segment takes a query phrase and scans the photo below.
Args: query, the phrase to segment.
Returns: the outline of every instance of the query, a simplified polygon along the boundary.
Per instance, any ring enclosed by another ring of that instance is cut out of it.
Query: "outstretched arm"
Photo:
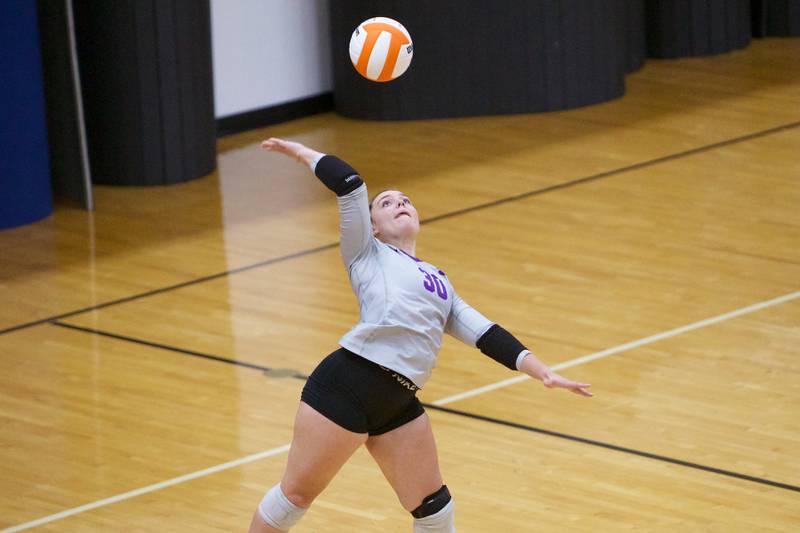
[[[262,142],[261,146],[265,149],[271,151],[279,152],[294,158],[299,162],[311,167],[313,162],[317,161],[325,155],[296,142],[283,140],[278,138],[271,138]]]
[[[271,138],[261,143],[262,147],[268,150],[285,154],[308,166],[327,187],[337,194],[340,214],[340,250],[345,266],[349,269],[353,263],[369,246],[372,240],[372,231],[366,187],[355,169],[339,158],[318,152],[299,143],[276,138]]]
[[[468,345],[476,346],[486,355],[510,369],[516,369],[542,382],[547,388],[564,388],[582,396],[590,397],[594,395],[587,390],[590,384],[574,382],[552,371],[509,332],[500,326],[489,321],[456,294],[451,312],[444,330]]]

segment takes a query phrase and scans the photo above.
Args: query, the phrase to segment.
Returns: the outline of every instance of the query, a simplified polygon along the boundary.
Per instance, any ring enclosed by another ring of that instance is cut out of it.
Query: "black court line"
[[[216,355],[181,348],[137,338],[121,335],[100,330],[93,328],[84,327],[57,321],[51,321],[50,324],[60,327],[97,335],[151,347],[224,363],[248,368],[258,370],[269,376],[271,373],[280,372],[286,374],[285,377],[289,377],[304,380],[308,377],[297,371],[291,370],[287,373],[287,369],[275,369],[256,364]]]
[[[468,412],[426,403],[422,403],[425,408],[496,424],[582,443],[682,466],[793,491],[800,492],[800,487],[793,485],[699,464],[652,453],[576,436]],[[276,370],[264,366],[215,355],[195,351],[108,332],[61,322],[53,321],[52,325],[151,347],[261,371],[267,375]],[[283,377],[306,380],[307,376],[295,371]]]
[[[769,135],[800,126],[800,120],[742,136],[630,165],[546,187],[446,213],[422,220],[420,224],[426,224],[520,200],[602,179],[680,158]],[[338,242],[327,244],[233,269],[171,285],[69,312],[34,321],[21,324],[0,330],[0,335],[49,322],[159,294],[245,271],[301,257],[334,248],[338,246]]]
[[[572,441],[630,454],[712,473],[792,491],[800,492],[800,486],[793,485],[731,471],[678,459],[595,440],[530,426],[523,424],[467,412],[425,403],[424,408],[435,410],[509,427],[560,438]]]
[[[10,327],[6,329],[0,330],[0,335],[22,329],[71,317],[76,315],[143,298],[216,279],[229,275],[301,257],[337,247],[337,242],[278,257],[226,271],[198,278],[118,299],[54,316]]]
[[[420,222],[422,224],[433,222],[475,211],[508,203],[598,180],[666,162],[729,145],[738,143],[790,129],[800,126],[800,121],[798,121],[739,137],[707,145],[654,159],[580,178],[493,201],[435,216]]]

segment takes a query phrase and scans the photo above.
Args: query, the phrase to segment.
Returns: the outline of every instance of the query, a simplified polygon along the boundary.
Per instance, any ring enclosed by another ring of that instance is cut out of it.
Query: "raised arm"
[[[371,224],[366,186],[356,170],[339,158],[313,150],[299,143],[276,138],[270,138],[262,143],[263,148],[293,157],[310,168],[320,180],[331,190],[337,194],[340,214],[340,248],[343,261],[348,269],[352,264],[370,244],[372,239]]]
[[[467,344],[479,348],[481,352],[512,370],[518,370],[540,381],[549,388],[565,388],[577,394],[588,397],[593,395],[585,389],[591,385],[569,380],[552,371],[509,332],[497,324],[490,321],[455,294],[452,308],[445,327],[445,331]]]
[[[271,138],[262,142],[261,147],[267,150],[278,152],[294,158],[299,162],[304,164],[310,167],[312,163],[320,158],[324,155],[299,143],[276,138]]]

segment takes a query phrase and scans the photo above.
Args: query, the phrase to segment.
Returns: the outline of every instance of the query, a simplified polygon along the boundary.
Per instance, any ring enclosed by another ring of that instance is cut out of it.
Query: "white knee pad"
[[[302,508],[295,505],[289,500],[283,492],[279,483],[269,490],[260,503],[258,509],[260,517],[269,525],[282,531],[288,531],[300,520],[307,510],[307,508]]]
[[[421,518],[414,518],[413,533],[455,533],[454,520],[454,503],[452,499],[445,506],[435,514]]]

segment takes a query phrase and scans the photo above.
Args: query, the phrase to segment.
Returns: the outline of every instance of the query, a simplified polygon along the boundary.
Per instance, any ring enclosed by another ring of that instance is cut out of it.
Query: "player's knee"
[[[296,494],[286,495],[282,489],[280,483],[269,490],[260,503],[258,509],[259,514],[262,519],[266,523],[273,527],[282,531],[287,531],[299,521],[305,513],[313,498],[309,499],[306,506],[306,499],[300,497]]]
[[[415,509],[411,513],[414,518],[414,533],[454,533],[454,506],[452,498],[445,484],[440,489],[423,499],[421,504]]]
[[[307,508],[311,506],[315,498],[315,497],[298,490],[285,490],[284,494],[289,501],[296,506],[302,508]]]

